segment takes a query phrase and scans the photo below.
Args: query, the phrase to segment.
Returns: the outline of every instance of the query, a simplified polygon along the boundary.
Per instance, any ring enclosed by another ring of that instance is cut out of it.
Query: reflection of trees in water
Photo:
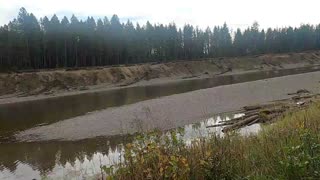
[[[20,163],[24,163],[30,165],[34,169],[39,170],[41,174],[45,175],[44,174],[51,171],[56,165],[56,164],[64,166],[66,163],[70,163],[74,167],[76,160],[80,161],[82,164],[87,158],[90,162],[94,156],[98,152],[104,155],[108,156],[110,152],[114,152],[120,149],[120,144],[128,143],[133,141],[134,136],[119,136],[121,135],[108,138],[98,138],[78,141],[74,141],[58,142],[57,141],[21,143],[12,143],[0,144],[0,171],[6,169],[11,170],[9,171],[14,172],[19,164]],[[226,118],[233,118],[234,115],[227,113],[212,117],[216,120],[218,116],[222,120],[226,120]],[[196,130],[202,127],[201,123],[196,123],[191,125],[191,129]]]
[[[30,165],[33,169],[37,169],[43,174],[50,171],[55,167],[56,163],[64,165],[68,162],[72,165],[74,165],[75,161],[78,160],[83,163],[85,159],[91,160],[96,152],[100,152],[104,155],[108,155],[110,152],[114,152],[119,149],[120,143],[128,143],[132,141],[133,137],[131,136],[115,136],[111,138],[100,138],[92,139],[70,142],[56,142],[58,141],[35,143],[36,142],[28,143],[16,143],[0,144],[0,170],[3,170],[5,168],[13,172],[15,171],[19,163],[24,163]]]

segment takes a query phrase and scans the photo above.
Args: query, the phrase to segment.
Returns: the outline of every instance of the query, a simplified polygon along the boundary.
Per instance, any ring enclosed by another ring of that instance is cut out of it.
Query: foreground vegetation
[[[320,179],[320,134],[318,133],[320,129],[320,102],[315,102],[307,108],[294,112],[287,113],[284,117],[280,118],[277,123],[264,127],[258,135],[242,136],[236,133],[228,134],[224,137],[220,137],[216,135],[206,138],[196,140],[187,143],[180,138],[179,134],[184,132],[179,130],[171,132],[169,136],[162,137],[160,133],[154,132],[143,136],[139,136],[135,142],[126,145],[122,163],[112,167],[105,167],[101,168],[110,176],[106,179]]]

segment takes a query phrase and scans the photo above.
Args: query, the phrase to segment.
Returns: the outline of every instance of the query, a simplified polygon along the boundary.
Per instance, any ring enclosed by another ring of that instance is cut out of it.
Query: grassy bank
[[[178,134],[183,132],[173,132],[168,136],[162,137],[160,133],[154,132],[143,136],[139,136],[135,142],[126,145],[122,163],[113,167],[103,167],[104,171],[108,174],[110,179],[320,179],[320,102],[316,102],[306,109],[300,110],[287,114],[276,123],[264,127],[259,134],[246,137],[241,136],[236,133],[229,134],[224,138],[213,135],[209,138],[198,139],[192,142],[185,142],[179,138]]]

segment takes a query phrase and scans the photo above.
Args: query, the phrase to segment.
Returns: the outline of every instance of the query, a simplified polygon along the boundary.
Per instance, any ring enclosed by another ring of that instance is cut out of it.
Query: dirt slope
[[[257,56],[252,56],[229,58],[219,58],[195,61],[180,61],[158,64],[147,64],[128,66],[97,68],[74,70],[58,70],[34,72],[0,74],[0,96],[8,94],[14,94],[22,96],[41,94],[49,94],[55,92],[87,89],[99,85],[106,87],[119,86],[124,86],[132,84],[142,80],[146,80],[166,78],[179,79],[183,78],[211,76],[224,73],[243,72],[250,70],[259,70],[276,69],[300,67],[311,66],[309,65],[320,64],[320,51],[314,51],[310,52],[281,54],[269,54]]]

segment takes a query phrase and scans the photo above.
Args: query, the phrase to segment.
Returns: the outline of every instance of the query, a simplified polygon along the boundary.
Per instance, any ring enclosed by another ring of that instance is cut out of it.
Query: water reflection
[[[40,179],[41,177],[75,179],[81,179],[89,177],[97,177],[101,174],[100,167],[102,165],[109,166],[120,161],[123,145],[133,141],[135,137],[127,135],[129,136],[117,136],[106,138],[98,138],[79,141],[74,142],[70,141],[64,142],[57,142],[27,143],[12,143],[0,144],[0,179]],[[195,124],[186,125],[184,128],[183,138],[187,144],[200,137],[206,137],[212,134],[218,134],[222,135],[221,127],[213,128],[206,128],[206,126],[213,125],[220,121],[238,117],[243,114],[223,114],[221,115],[215,116]],[[253,126],[240,130],[243,135],[258,131],[260,126],[258,125],[255,127]]]
[[[222,132],[223,127],[214,127],[208,128],[206,127],[214,125],[221,121],[224,121],[229,120],[233,118],[237,118],[245,115],[241,113],[238,114],[231,115],[227,114],[223,114],[218,116],[212,117],[198,123],[191,124],[184,127],[185,132],[183,138],[187,143],[191,143],[192,140],[197,139],[203,137],[208,137],[212,135],[216,135],[222,137],[225,135]],[[260,124],[253,124],[255,125],[247,126],[239,130],[239,134],[243,135],[244,136],[252,134],[255,134],[261,129]]]
[[[75,176],[73,177],[86,176],[91,176],[100,172],[100,165],[110,165],[118,162],[123,143],[125,144],[132,141],[133,137],[127,136],[115,136],[111,138],[99,138],[74,142],[54,142],[32,143],[14,143],[0,144],[0,179],[24,179],[31,174],[35,178],[41,176],[56,177]]]

